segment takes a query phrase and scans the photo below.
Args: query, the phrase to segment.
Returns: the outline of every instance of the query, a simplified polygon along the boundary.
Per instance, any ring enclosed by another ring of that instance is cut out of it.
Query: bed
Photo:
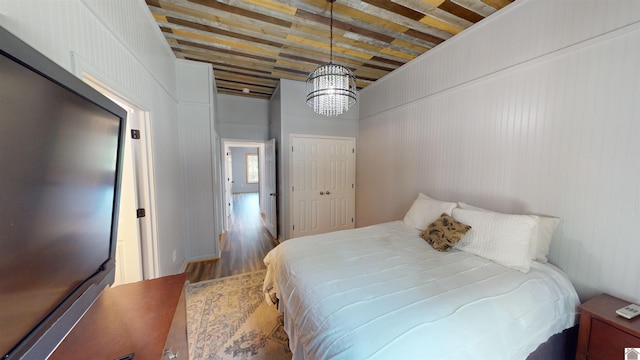
[[[578,296],[566,274],[551,264],[532,260],[526,272],[454,247],[444,251],[437,251],[420,236],[421,232],[404,221],[396,221],[367,227],[288,240],[274,248],[264,259],[267,269],[264,287],[265,297],[282,312],[294,359],[484,359],[524,359],[552,336],[575,325]]]

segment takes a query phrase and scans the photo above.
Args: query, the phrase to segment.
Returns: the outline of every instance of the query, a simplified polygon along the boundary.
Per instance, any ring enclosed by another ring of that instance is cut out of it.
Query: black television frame
[[[105,288],[113,283],[115,279],[115,260],[119,209],[122,177],[122,168],[126,130],[127,112],[119,106],[84,82],[0,26],[0,54],[8,57],[57,84],[118,117],[120,121],[116,167],[114,195],[109,252],[109,257],[95,274],[89,277],[62,302],[36,327],[18,344],[7,354],[0,354],[5,359],[44,359],[50,356],[66,336],[99,296]]]

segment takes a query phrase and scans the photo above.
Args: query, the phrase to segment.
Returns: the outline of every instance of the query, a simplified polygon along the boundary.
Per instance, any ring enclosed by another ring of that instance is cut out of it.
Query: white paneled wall
[[[212,82],[213,76],[212,67],[208,64],[185,60],[177,60],[177,80],[179,104],[178,108],[179,120],[180,155],[184,182],[183,216],[186,227],[184,240],[187,260],[194,260],[219,257],[219,236],[222,231],[215,206],[215,201],[222,202],[221,197],[216,186],[216,164],[219,160],[214,150],[216,134],[214,127],[214,94]]]
[[[280,105],[279,111],[272,111],[271,120],[272,130],[279,129],[280,133],[271,135],[280,141],[277,145],[278,159],[277,157],[279,175],[278,181],[279,191],[278,208],[279,236],[286,240],[290,238],[292,233],[291,225],[290,200],[291,185],[290,178],[290,146],[289,142],[291,134],[351,137],[356,137],[358,130],[358,118],[359,114],[357,105],[342,115],[335,117],[328,117],[314,113],[312,109],[306,104],[306,82],[281,79],[279,88],[272,103]]]
[[[255,99],[246,97],[222,94],[218,95],[218,110],[219,120],[217,126],[218,133],[221,138],[232,139],[254,140],[263,141],[268,139],[269,113],[269,101],[262,99]]]
[[[143,0],[112,0],[108,1],[90,0],[0,0],[0,24],[5,28],[66,69],[73,73],[72,52],[81,58],[83,63],[98,73],[94,75],[116,85],[150,114],[153,149],[156,207],[157,222],[158,248],[158,276],[177,273],[185,256],[183,243],[184,227],[182,212],[182,180],[179,153],[175,80],[174,56],[164,42]],[[174,251],[178,261],[172,260]]]
[[[401,219],[419,191],[444,200],[461,201],[503,212],[548,214],[561,217],[563,222],[551,248],[550,261],[567,272],[584,300],[598,292],[608,292],[636,302],[640,301],[640,238],[640,94],[640,3],[635,1],[583,1],[577,7],[575,1],[543,1],[521,0],[460,36],[453,39],[364,90],[361,96],[357,167],[357,225],[362,226],[384,221]]]
[[[176,87],[176,83],[174,58],[166,55],[172,52],[162,33],[157,29],[157,25],[145,2],[140,0],[119,1],[89,0],[81,0],[106,26],[119,41],[127,45],[128,50],[147,70],[167,91],[172,92]]]

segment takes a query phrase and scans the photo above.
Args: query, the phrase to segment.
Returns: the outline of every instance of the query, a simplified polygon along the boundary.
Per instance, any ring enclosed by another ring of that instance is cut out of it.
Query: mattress
[[[566,274],[552,265],[535,262],[528,273],[513,270],[483,258],[460,251],[438,252],[418,236],[418,231],[407,227],[399,221],[361,228],[293,239],[284,242],[268,253],[264,260],[268,268],[263,290],[271,302],[275,293],[279,310],[284,313],[285,325],[294,359],[459,359],[463,358],[486,359],[524,359],[551,336],[575,325],[578,297]]]

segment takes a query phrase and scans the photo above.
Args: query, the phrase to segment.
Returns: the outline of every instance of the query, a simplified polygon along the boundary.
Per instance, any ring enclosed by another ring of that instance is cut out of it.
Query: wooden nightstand
[[[602,294],[587,301],[579,306],[581,313],[576,360],[588,359],[597,360],[624,359],[624,348],[640,348],[640,317],[629,320],[617,315],[615,311],[629,304],[629,302],[606,294]]]

